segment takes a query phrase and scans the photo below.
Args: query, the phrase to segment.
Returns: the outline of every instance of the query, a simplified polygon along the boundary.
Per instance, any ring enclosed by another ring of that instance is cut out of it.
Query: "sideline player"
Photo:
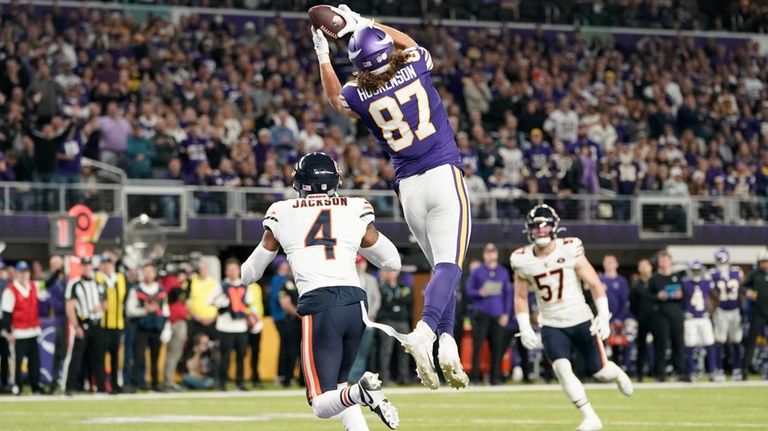
[[[531,326],[529,314],[528,295],[530,287],[535,290],[540,316],[542,341],[546,355],[562,387],[575,406],[582,412],[584,419],[577,431],[602,430],[602,424],[587,398],[584,387],[573,372],[570,359],[574,349],[579,351],[584,358],[587,371],[598,381],[615,381],[623,394],[628,396],[633,393],[633,386],[627,374],[616,364],[607,359],[602,341],[610,335],[610,315],[607,296],[596,272],[585,256],[581,240],[577,238],[558,238],[559,218],[554,209],[543,203],[533,208],[527,215],[525,232],[531,244],[516,250],[510,257],[511,266],[515,273],[515,310],[520,330],[521,340],[527,349],[534,349],[538,343],[538,338]],[[584,298],[580,280],[589,286],[598,312],[595,318]]]
[[[455,317],[456,292],[471,232],[471,214],[460,162],[459,151],[443,105],[430,77],[433,64],[429,52],[404,33],[362,17],[342,4],[334,10],[345,18],[346,26],[337,33],[339,37],[352,33],[348,46],[348,54],[357,71],[353,80],[342,86],[330,62],[328,41],[320,30],[313,30],[313,38],[319,62],[324,93],[334,109],[347,115],[360,118],[391,156],[396,178],[393,185],[403,207],[405,220],[434,272],[425,289],[424,306],[421,319],[402,345],[414,357],[417,373],[423,384],[433,390],[438,388],[439,381],[432,358],[434,340],[439,337],[438,361],[448,384],[457,389],[467,387],[469,380],[462,367],[456,343],[452,335]]]
[[[718,380],[724,380],[723,359],[727,352],[733,367],[732,374],[734,380],[741,380],[743,375],[741,367],[742,359],[741,345],[743,334],[740,306],[739,288],[743,278],[743,272],[739,267],[730,265],[730,254],[726,248],[722,247],[714,253],[715,267],[711,272],[711,276],[716,305],[712,318],[714,327],[714,337],[719,351],[717,357]]]
[[[340,175],[335,162],[324,153],[311,153],[301,158],[295,168],[293,185],[301,197],[274,203],[268,210],[263,223],[264,231],[262,240],[242,267],[242,277],[245,284],[257,282],[281,246],[285,251],[299,290],[298,312],[302,317],[302,365],[306,382],[308,400],[317,417],[327,419],[339,414],[346,430],[368,430],[359,406],[367,406],[378,415],[386,425],[395,430],[399,424],[398,410],[385,398],[377,375],[367,372],[352,386],[346,385],[365,327],[362,316],[361,302],[366,302],[367,296],[361,287],[355,264],[357,252],[381,269],[399,270],[401,265],[399,253],[389,239],[374,228],[374,208],[363,198],[337,197]]]
[[[689,263],[689,277],[682,280],[683,298],[683,305],[685,310],[684,333],[684,343],[686,348],[687,370],[686,376],[691,382],[694,378],[694,348],[701,347],[706,348],[707,364],[707,370],[710,374],[711,381],[722,381],[717,373],[715,341],[712,322],[710,318],[712,287],[711,280],[705,277],[703,264],[699,260],[694,260]]]

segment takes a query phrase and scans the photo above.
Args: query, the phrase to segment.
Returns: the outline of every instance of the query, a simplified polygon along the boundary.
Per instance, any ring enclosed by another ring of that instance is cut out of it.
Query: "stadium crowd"
[[[363,127],[332,111],[322,100],[309,31],[279,17],[260,29],[254,23],[186,16],[176,24],[151,16],[141,23],[119,13],[82,8],[65,12],[10,4],[3,7],[0,46],[0,179],[49,183],[96,182],[91,167],[81,164],[84,156],[124,168],[129,178],[173,179],[191,185],[289,187],[292,163],[308,151],[324,151],[339,160],[347,188],[387,190],[394,174],[381,149]],[[465,29],[427,24],[411,30],[416,39],[431,51],[436,64],[432,75],[455,131],[477,217],[489,214],[488,204],[476,194],[485,191],[513,201],[499,213],[513,218],[528,208],[526,197],[549,193],[564,199],[557,210],[567,218],[576,213],[565,198],[577,193],[622,197],[650,191],[677,196],[734,196],[740,198],[739,218],[756,223],[768,219],[766,200],[751,200],[768,194],[768,95],[765,61],[756,43],[728,48],[711,40],[699,44],[689,38],[643,38],[632,48],[623,48],[599,38],[589,39],[578,31],[549,38],[539,28],[530,37],[497,29]],[[722,221],[724,208],[715,201],[699,212],[700,220]],[[351,71],[343,44],[334,44],[332,56],[345,76]],[[43,193],[34,200],[12,205],[51,208],[54,196]],[[199,213],[222,213],[226,209],[208,199],[195,205]],[[619,199],[606,218],[627,219],[629,207]],[[88,200],[87,193],[73,199]]]
[[[277,354],[277,376],[273,384],[288,387],[303,383],[299,358],[302,326],[296,310],[298,295],[287,260],[281,256],[273,263],[273,274],[261,284],[244,285],[239,277],[240,263],[232,258],[223,263],[224,279],[213,279],[206,261],[159,268],[152,262],[135,269],[123,268],[118,253],[107,251],[98,256],[80,258],[81,274],[68,278],[62,256],[52,256],[46,269],[40,261],[5,266],[0,260],[0,288],[2,328],[0,340],[0,392],[9,393],[28,382],[32,393],[121,392],[215,389],[226,390],[231,375],[238,390],[263,387],[258,365],[265,351]],[[737,381],[760,371],[768,379],[768,359],[765,341],[768,318],[768,250],[758,257],[756,268],[747,274],[728,264],[728,251],[722,248],[716,253],[717,265],[709,271],[693,262],[687,271],[672,271],[672,258],[665,250],[658,253],[654,262],[643,258],[629,278],[621,274],[615,255],[604,256],[600,277],[609,297],[612,333],[607,343],[608,354],[639,380],[649,375],[661,382],[670,377],[688,382],[702,376],[721,382],[729,371]],[[509,380],[528,382],[554,379],[541,350],[527,351],[513,334],[519,332],[512,302],[513,290],[510,273],[500,262],[496,244],[486,244],[481,260],[471,261],[461,287],[457,313],[457,338],[471,333],[471,341],[461,352],[474,384],[502,384]],[[357,268],[368,297],[369,318],[408,333],[412,325],[413,279],[411,274],[388,271],[371,271],[364,258],[358,257]],[[349,378],[355,380],[366,370],[378,371],[384,383],[412,384],[416,382],[408,356],[395,343],[393,338],[368,328]],[[56,335],[46,341],[54,346],[53,361],[43,385],[38,344],[42,318],[52,319]],[[262,347],[263,317],[270,316],[279,333],[279,346]],[[728,330],[720,316],[727,313],[735,314],[735,326]],[[533,323],[538,321],[532,292]],[[160,364],[161,345],[165,346],[164,363]]]
[[[350,7],[371,16],[394,16],[421,17],[429,19],[451,18],[456,19],[496,21],[518,21],[538,23],[676,29],[683,29],[765,33],[768,29],[766,6],[764,2],[749,0],[732,0],[715,4],[701,0],[617,0],[613,1],[595,0],[584,0],[576,2],[564,2],[525,0],[428,0],[417,2],[405,2],[394,0],[346,0]],[[320,0],[131,0],[122,2],[144,5],[190,6],[195,7],[290,11],[304,12],[313,5],[326,4]]]

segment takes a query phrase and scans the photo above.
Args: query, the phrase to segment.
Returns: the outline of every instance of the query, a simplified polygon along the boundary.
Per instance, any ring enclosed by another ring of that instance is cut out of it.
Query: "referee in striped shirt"
[[[106,392],[105,385],[105,374],[102,335],[100,328],[100,321],[103,315],[103,311],[106,306],[103,286],[96,282],[90,256],[81,257],[81,275],[69,282],[65,291],[66,311],[70,333],[69,338],[71,344],[74,334],[74,343],[65,360],[65,366],[68,370],[65,386],[65,395],[71,395],[82,387],[82,382],[86,376],[82,376],[83,364],[86,352],[88,353],[88,361],[95,375],[98,392]]]

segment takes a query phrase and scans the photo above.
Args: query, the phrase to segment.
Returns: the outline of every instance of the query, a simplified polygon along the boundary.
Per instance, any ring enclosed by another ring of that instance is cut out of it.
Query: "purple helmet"
[[[690,271],[703,271],[704,267],[703,263],[699,260],[693,260],[688,263],[688,267]]]
[[[393,50],[394,46],[392,37],[382,30],[375,27],[363,27],[354,32],[349,41],[348,46],[348,53],[350,60],[358,70],[365,71],[369,71],[374,74],[380,74],[387,70],[389,63],[389,57]]]
[[[725,247],[721,247],[716,250],[714,254],[715,262],[718,264],[725,264],[729,263],[730,259],[730,256],[728,251]]]
[[[704,267],[703,263],[699,260],[693,260],[688,263],[688,267],[690,275],[694,282],[699,282],[702,278],[704,271]]]

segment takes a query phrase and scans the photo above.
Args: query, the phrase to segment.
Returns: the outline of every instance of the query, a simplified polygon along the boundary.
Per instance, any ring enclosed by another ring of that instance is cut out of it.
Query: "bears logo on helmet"
[[[543,247],[549,244],[553,239],[557,238],[558,234],[566,229],[559,227],[560,219],[556,211],[548,205],[544,204],[539,204],[529,211],[526,218],[526,225],[523,232],[527,237],[529,241]]]

